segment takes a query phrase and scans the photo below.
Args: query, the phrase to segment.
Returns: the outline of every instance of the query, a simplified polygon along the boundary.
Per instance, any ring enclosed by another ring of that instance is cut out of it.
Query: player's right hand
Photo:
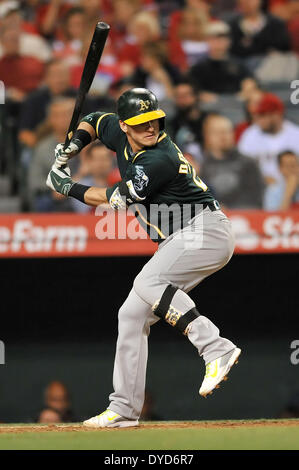
[[[58,144],[55,149],[55,167],[60,168],[68,163],[68,160],[80,152],[81,148],[80,147],[75,141],[71,141],[68,146],[64,150],[64,144],[62,143]]]

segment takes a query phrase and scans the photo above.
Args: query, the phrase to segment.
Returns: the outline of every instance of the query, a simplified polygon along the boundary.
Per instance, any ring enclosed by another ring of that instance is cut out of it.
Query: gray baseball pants
[[[187,227],[174,233],[161,243],[153,256],[145,265],[135,279],[132,290],[119,311],[119,326],[113,377],[114,392],[109,396],[110,402],[109,409],[126,418],[135,420],[139,418],[143,406],[148,352],[148,338],[151,326],[160,319],[152,313],[152,307],[161,297],[167,286],[171,284],[179,288],[172,299],[171,304],[177,311],[185,313],[196,306],[187,293],[204,279],[227,264],[233,254],[234,246],[234,240],[230,220],[219,210],[213,212],[207,207],[198,215],[192,219]],[[219,329],[206,317],[201,315],[189,324],[188,339],[195,347],[206,363],[224,355],[236,347],[232,342],[219,336]]]

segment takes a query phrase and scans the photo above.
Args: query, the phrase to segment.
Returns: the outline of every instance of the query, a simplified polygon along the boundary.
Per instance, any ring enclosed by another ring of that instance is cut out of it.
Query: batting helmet
[[[155,95],[150,90],[143,88],[134,88],[123,93],[119,98],[117,104],[117,110],[119,118],[127,124],[130,125],[135,125],[158,119],[163,119],[160,123],[164,125],[164,120],[166,115],[164,111],[158,108],[158,101]]]

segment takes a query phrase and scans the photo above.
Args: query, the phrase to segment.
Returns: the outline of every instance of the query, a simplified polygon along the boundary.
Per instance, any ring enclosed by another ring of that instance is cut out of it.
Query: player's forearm
[[[106,188],[103,188],[91,187],[85,192],[84,196],[84,200],[85,204],[92,206],[97,206],[101,204],[108,203],[107,197],[106,194]]]
[[[67,195],[75,198],[88,205],[97,207],[99,205],[108,203],[114,210],[125,209],[127,208],[126,199],[127,195],[125,190],[126,184],[122,182],[116,184],[112,187],[106,188],[99,188],[91,186],[91,187],[83,185],[79,183],[74,184],[73,180],[66,175],[67,180],[65,180],[65,184],[71,184],[71,188],[68,190]],[[52,187],[57,191],[66,194],[62,186],[60,185],[54,180],[54,184],[48,187]],[[55,173],[57,178],[57,176],[61,177],[59,170],[55,169],[51,171]]]
[[[68,193],[68,196],[72,197],[88,205],[97,207],[98,205],[103,204],[108,202],[106,192],[106,188],[99,188],[91,186],[86,186],[79,183],[74,183],[71,187]],[[72,184],[74,182],[71,180]]]

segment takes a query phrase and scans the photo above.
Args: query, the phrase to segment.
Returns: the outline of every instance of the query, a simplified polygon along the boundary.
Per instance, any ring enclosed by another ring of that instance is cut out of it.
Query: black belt
[[[206,203],[203,205],[203,209],[205,209],[206,207],[210,207],[209,208],[212,212],[218,210],[220,210],[220,205],[218,201],[216,200],[214,200],[208,203]]]

